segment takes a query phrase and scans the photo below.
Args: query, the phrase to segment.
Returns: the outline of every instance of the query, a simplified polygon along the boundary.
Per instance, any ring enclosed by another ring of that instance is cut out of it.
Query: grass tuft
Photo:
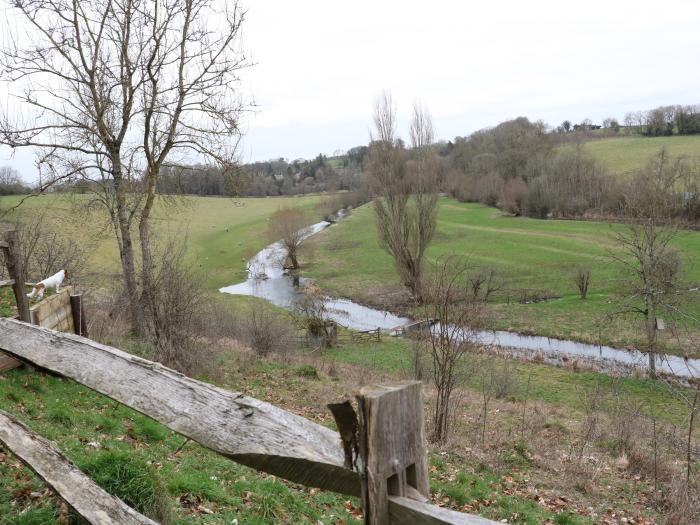
[[[163,484],[154,469],[141,459],[135,456],[117,452],[106,452],[82,463],[78,466],[99,485],[109,493],[119,498],[129,506],[164,525],[172,524],[173,520],[167,493]]]

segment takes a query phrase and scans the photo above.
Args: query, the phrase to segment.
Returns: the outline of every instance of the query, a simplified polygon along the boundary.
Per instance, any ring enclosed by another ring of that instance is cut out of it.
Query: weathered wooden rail
[[[154,521],[140,514],[126,505],[120,500],[108,494],[78,469],[50,442],[34,433],[10,415],[0,409],[0,441],[51,487],[83,518],[94,524],[157,525]]]
[[[10,319],[0,319],[0,349],[20,359],[72,379],[152,418],[173,430],[239,463],[301,484],[363,497],[366,523],[373,525],[395,523],[483,525],[495,522],[426,504],[427,477],[419,383],[399,388],[364,390],[358,398],[360,407],[359,441],[363,446],[354,455],[355,461],[348,462],[348,444],[343,448],[338,433],[268,403],[189,378],[161,365],[75,335],[56,332]],[[54,485],[67,502],[69,496]],[[117,521],[94,521],[91,523],[122,523]]]

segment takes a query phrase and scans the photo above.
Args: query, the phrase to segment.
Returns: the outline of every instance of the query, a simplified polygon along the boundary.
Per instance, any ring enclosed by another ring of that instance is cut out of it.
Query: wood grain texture
[[[417,501],[406,497],[394,496],[389,496],[389,505],[391,524],[433,525],[503,525],[504,522],[497,522],[477,516],[462,513],[436,506],[429,503]]]
[[[22,363],[16,359],[4,353],[0,352],[0,373],[19,367]]]
[[[8,280],[1,280],[0,283],[0,288],[3,287],[9,287],[14,285],[15,283],[16,282],[12,279]]]
[[[73,320],[73,333],[84,337],[88,337],[87,323],[82,293],[80,294],[70,295],[70,302]]]
[[[94,525],[157,525],[156,522],[142,515],[129,507],[120,500],[110,495],[97,485],[74,465],[49,441],[35,434],[12,416],[0,410],[0,442],[58,493],[79,515]]]
[[[74,333],[74,324],[73,313],[71,302],[72,286],[65,287],[58,293],[47,297],[30,307],[31,320],[33,324],[58,331]]]
[[[306,485],[353,495],[359,495],[359,478],[356,472],[346,469],[339,435],[331,430],[265,402],[194,380],[161,365],[72,334],[64,334],[9,319],[0,319],[0,349],[52,371],[71,378],[126,405],[158,421],[179,433],[239,463]]]
[[[429,494],[427,460],[424,431],[422,393],[422,382],[411,381],[391,386],[372,386],[362,388],[357,400],[364,416],[360,419],[361,431],[364,441],[362,449],[366,475],[366,516],[365,523],[369,525],[385,525],[390,523],[389,502],[389,495],[426,499]]]

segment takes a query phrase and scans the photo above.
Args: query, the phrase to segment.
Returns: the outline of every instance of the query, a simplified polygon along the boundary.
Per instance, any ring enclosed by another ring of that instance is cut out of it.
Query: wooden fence
[[[381,330],[382,329],[378,328],[374,330],[358,331],[349,331],[349,339],[351,343],[358,344],[364,344],[374,342],[381,342]]]
[[[72,287],[66,287],[59,293],[44,299],[31,307],[29,299],[25,294],[26,278],[26,270],[23,265],[18,235],[14,229],[4,233],[4,240],[0,240],[0,248],[3,252],[10,280],[0,281],[0,287],[12,287],[20,320],[56,330],[87,336],[87,326],[82,298],[82,295],[74,295]],[[0,353],[0,372],[21,366],[21,362],[5,354]]]
[[[161,365],[75,335],[62,333],[10,319],[0,319],[0,349],[19,359],[72,379],[150,417],[186,437],[239,463],[305,485],[362,497],[366,525],[407,523],[422,524],[496,525],[492,521],[428,504],[428,476],[424,443],[421,386],[415,382],[389,387],[363,388],[358,397],[358,414],[349,402],[329,405],[336,419],[340,434],[268,403],[189,378]],[[94,524],[154,523],[105,495],[52,447],[5,414],[0,414],[0,441],[40,476],[85,519]],[[96,496],[78,497],[86,489]]]

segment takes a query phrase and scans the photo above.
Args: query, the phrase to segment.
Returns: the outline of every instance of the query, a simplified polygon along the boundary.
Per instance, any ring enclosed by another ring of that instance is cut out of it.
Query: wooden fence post
[[[84,298],[81,294],[70,295],[70,301],[73,319],[75,334],[85,337],[88,337],[87,325],[85,316],[85,312],[82,299]]]
[[[363,388],[357,398],[359,403],[361,475],[363,507],[366,525],[386,525],[391,524],[389,496],[404,497],[419,501],[427,501],[429,492],[426,448],[425,444],[422,399],[422,382],[408,382],[392,387],[376,386]]]
[[[6,261],[9,275],[12,280],[14,280],[13,289],[16,299],[18,312],[20,320],[24,322],[31,323],[31,319],[29,307],[29,300],[25,294],[25,288],[26,274],[22,259],[17,231],[12,230],[5,233],[5,239],[8,245],[6,249]]]

